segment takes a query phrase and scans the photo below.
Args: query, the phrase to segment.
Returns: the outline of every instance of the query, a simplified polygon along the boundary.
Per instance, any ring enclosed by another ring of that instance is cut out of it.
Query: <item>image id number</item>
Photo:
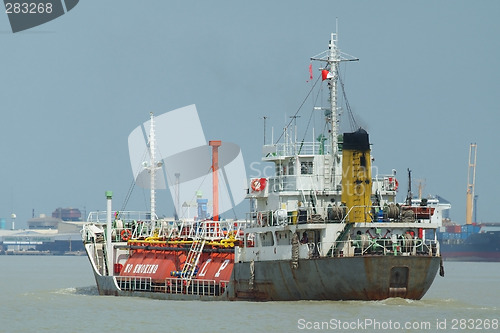
[[[467,329],[480,330],[484,329],[485,330],[493,329],[495,330],[499,328],[499,319],[452,319],[451,325],[451,330],[462,330]]]
[[[52,3],[11,3],[7,2],[9,3],[5,3],[6,9],[6,14],[20,14],[18,13],[27,14],[41,14],[46,13],[48,14],[52,13],[53,8],[52,7]]]

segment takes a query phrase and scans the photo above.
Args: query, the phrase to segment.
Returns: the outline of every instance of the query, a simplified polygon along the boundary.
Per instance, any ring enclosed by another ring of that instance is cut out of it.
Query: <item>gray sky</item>
[[[0,15],[0,26],[2,79],[0,83],[1,111],[0,133],[2,164],[0,182],[0,216],[8,219],[12,211],[18,215],[16,226],[24,227],[32,212],[50,214],[56,207],[75,207],[85,211],[105,209],[105,190],[114,190],[114,209],[121,209],[132,179],[126,139],[132,130],[148,119],[150,110],[158,114],[190,104],[196,104],[207,138],[233,142],[240,145],[247,165],[260,159],[264,116],[269,116],[268,127],[282,128],[286,116],[294,114],[309,90],[308,75],[309,58],[326,49],[330,33],[335,31],[335,17],[339,19],[340,49],[361,59],[348,65],[345,80],[349,101],[358,121],[369,131],[377,168],[382,173],[390,173],[393,168],[398,170],[402,199],[406,190],[406,168],[412,168],[414,179],[425,180],[424,194],[438,194],[452,202],[452,218],[463,224],[464,218],[469,143],[478,142],[477,187],[479,221],[497,221],[497,178],[500,75],[499,1],[493,1],[191,1],[107,1],[85,0],[60,18],[28,31],[12,34],[6,14]],[[147,191],[136,189],[126,209],[147,210]],[[159,194],[158,213],[171,216],[174,207],[168,194]],[[301,120],[307,120],[308,106]]]

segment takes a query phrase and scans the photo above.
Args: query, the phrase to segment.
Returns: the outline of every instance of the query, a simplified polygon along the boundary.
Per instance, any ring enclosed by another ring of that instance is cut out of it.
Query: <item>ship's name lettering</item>
[[[158,264],[138,264],[134,266],[133,264],[127,264],[127,265],[124,270],[125,273],[130,273],[130,272],[138,274],[155,274],[158,268]]]
[[[201,270],[199,274],[200,277],[204,277],[206,275],[207,271],[207,267],[209,263],[210,263],[212,259],[207,259],[207,260],[204,265],[203,265]]]
[[[215,275],[215,277],[219,277],[222,270],[224,270],[224,268],[226,268],[230,261],[231,260],[224,260],[224,261],[221,265],[219,269]]]
[[[203,277],[206,275],[209,263],[213,260],[211,259],[207,259],[207,260],[201,268],[199,273],[198,276]],[[228,265],[230,261],[231,260],[226,260],[220,264],[218,271],[215,273],[215,277],[219,277],[221,273]]]

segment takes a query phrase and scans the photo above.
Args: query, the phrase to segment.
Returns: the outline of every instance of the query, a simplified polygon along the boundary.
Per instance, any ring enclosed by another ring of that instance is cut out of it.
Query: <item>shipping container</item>
[[[472,225],[463,225],[462,227],[462,231],[469,232],[467,233],[472,233],[474,230],[475,226],[471,224]]]
[[[446,232],[449,233],[454,233],[455,226],[453,225],[449,225],[451,226],[446,226]]]
[[[460,233],[461,231],[461,225],[450,225],[452,226],[447,226],[446,228],[446,232],[451,233]]]

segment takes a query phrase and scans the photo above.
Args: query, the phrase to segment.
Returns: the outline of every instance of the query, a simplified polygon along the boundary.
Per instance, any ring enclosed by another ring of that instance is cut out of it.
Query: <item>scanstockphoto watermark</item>
[[[297,320],[297,328],[300,330],[310,331],[321,330],[325,331],[328,330],[344,332],[347,331],[362,331],[366,330],[373,331],[409,330],[422,331],[436,331],[455,330],[459,331],[472,330],[484,331],[497,330],[500,328],[500,319],[496,318],[438,318],[434,321],[404,321],[382,320],[371,318],[352,320],[342,320],[333,318],[327,321],[310,321],[302,318]]]
[[[249,178],[265,178],[277,176],[292,176],[297,175],[302,176],[323,174],[326,167],[325,165],[314,165],[308,161],[273,165],[275,163],[254,161],[250,163],[250,167]],[[362,168],[355,168],[350,166],[341,172],[344,178],[346,176],[355,177],[364,177],[368,173]],[[372,176],[379,176],[379,170],[377,166],[371,164],[370,171]]]
[[[388,175],[379,175],[377,166],[372,165],[370,169],[350,166],[342,170],[341,174],[331,173],[330,170],[325,170],[327,167],[323,165],[315,165],[311,162],[307,162],[301,163],[290,163],[274,166],[267,163],[253,162],[250,165],[250,179],[268,178],[271,184],[279,185],[279,191],[295,191],[298,187],[308,183],[307,178],[316,179],[320,176],[325,175],[332,175],[334,184],[342,186],[342,191],[348,195],[363,195],[368,191],[372,189],[372,182],[373,178],[384,181],[383,186],[386,190],[397,190],[397,182],[394,174]]]
[[[310,321],[302,318],[297,321],[297,329],[308,331],[311,330],[329,330],[342,332],[346,331],[381,330],[379,331],[402,330],[426,330],[430,331],[436,329],[436,324],[428,321],[407,321],[379,320],[372,318],[352,320],[342,320],[333,318],[327,321]]]
[[[5,13],[8,17],[11,27],[13,33],[19,32],[25,30],[35,27],[53,20],[63,15],[73,9],[78,4],[79,0],[4,0]]]

